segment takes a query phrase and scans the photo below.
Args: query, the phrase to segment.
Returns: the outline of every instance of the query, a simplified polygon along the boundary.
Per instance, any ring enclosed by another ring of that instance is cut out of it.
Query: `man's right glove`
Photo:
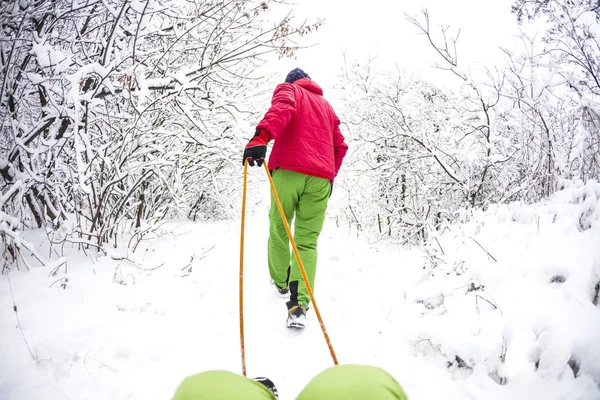
[[[243,160],[242,164],[244,165],[247,158],[250,166],[255,166],[254,161],[256,161],[257,166],[261,167],[263,163],[266,156],[267,145],[270,139],[269,133],[265,129],[259,130],[257,128],[255,135],[249,142],[246,146],[243,156]]]

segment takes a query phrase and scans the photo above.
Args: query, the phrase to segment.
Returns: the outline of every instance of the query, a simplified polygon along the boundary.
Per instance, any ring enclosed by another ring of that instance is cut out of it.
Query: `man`
[[[328,202],[334,182],[348,148],[339,129],[340,121],[329,103],[324,99],[322,88],[300,69],[296,68],[287,75],[285,82],[277,86],[273,94],[271,106],[256,128],[256,133],[245,149],[243,160],[261,166],[265,157],[268,141],[274,140],[269,166],[276,190],[289,225],[295,217],[294,238],[310,284],[313,289],[317,263],[317,241],[323,225]],[[270,232],[268,243],[268,261],[270,277],[281,296],[289,293],[287,327],[301,329],[305,327],[306,312],[311,302],[296,259],[290,251],[289,239],[272,193],[271,195]]]

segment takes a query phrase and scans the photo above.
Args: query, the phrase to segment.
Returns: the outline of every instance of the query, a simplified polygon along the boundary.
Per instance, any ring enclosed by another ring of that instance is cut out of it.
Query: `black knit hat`
[[[290,83],[292,83],[299,79],[305,78],[309,78],[310,79],[309,75],[299,68],[296,68],[291,71],[290,71],[285,80],[285,82]]]

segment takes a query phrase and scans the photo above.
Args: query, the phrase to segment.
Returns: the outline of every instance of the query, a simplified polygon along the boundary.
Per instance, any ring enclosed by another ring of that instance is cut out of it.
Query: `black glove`
[[[266,156],[267,144],[270,139],[269,134],[264,130],[257,130],[255,135],[246,146],[243,156],[243,160],[242,164],[244,165],[246,160],[247,159],[250,166],[255,166],[254,161],[256,161],[257,166],[261,167],[263,163]]]
[[[250,147],[246,147],[243,157],[243,165],[247,159],[250,166],[254,166],[255,159],[258,167],[262,166],[264,159],[266,155],[267,147],[266,145],[258,145]]]

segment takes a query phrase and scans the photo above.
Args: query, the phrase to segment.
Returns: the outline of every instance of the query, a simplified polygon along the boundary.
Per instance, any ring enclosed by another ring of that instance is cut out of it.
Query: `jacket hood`
[[[297,85],[303,87],[303,88],[316,93],[320,95],[323,95],[323,91],[321,87],[315,82],[312,80],[308,78],[304,78],[297,80],[292,84]]]

